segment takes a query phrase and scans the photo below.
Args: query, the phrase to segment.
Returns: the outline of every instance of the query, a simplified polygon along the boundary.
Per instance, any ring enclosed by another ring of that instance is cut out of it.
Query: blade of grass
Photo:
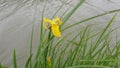
[[[82,47],[82,45],[81,45],[84,39],[86,31],[87,31],[88,27],[86,28],[85,29],[82,34],[79,42],[76,48],[75,49],[75,50],[71,59],[70,65],[72,65],[74,61],[74,60],[76,57],[78,53],[79,51],[80,53],[79,49],[80,51]]]
[[[90,68],[88,67],[92,68],[90,67],[95,68],[113,68],[111,67],[99,65],[79,65],[77,66],[65,67],[68,68]]]
[[[63,24],[61,25],[64,25],[66,21],[67,23],[68,20],[74,13],[85,1],[86,0],[80,0],[80,1],[69,13],[65,16],[63,20]]]
[[[75,23],[66,27],[61,30],[62,31],[64,31],[68,29],[77,25],[81,23],[83,23],[87,21],[89,21],[96,18],[109,14],[115,13],[116,12],[120,12],[120,9],[116,9],[116,10],[109,11],[101,14],[99,14],[95,16],[90,17],[81,21]]]
[[[16,50],[14,48],[13,59],[14,68],[17,68],[17,64],[16,55]]]
[[[65,46],[67,46],[67,47],[71,45],[71,48],[69,49],[65,49],[70,51],[68,52],[66,58],[67,56],[67,58],[64,63],[63,66],[64,67],[67,65],[69,65],[72,57],[72,53],[73,54],[71,49],[73,48],[72,44],[74,43],[70,43],[70,42],[74,40],[76,40],[80,33],[79,32],[76,36],[71,39],[71,41],[68,41],[70,40],[66,41],[69,43]],[[66,56],[63,55],[63,57],[61,57],[61,61],[63,58],[64,57]],[[63,53],[62,54],[65,54],[63,50]]]
[[[87,47],[88,43],[87,45],[88,41],[89,43],[90,33],[91,28],[92,27],[86,26],[89,27],[88,32],[87,30],[86,35],[85,42],[83,39],[83,49],[82,47],[83,51],[81,53],[81,58],[84,59],[85,58],[86,50],[87,52]]]
[[[43,25],[42,24],[45,11],[46,4],[45,3],[43,10],[42,11],[41,21],[40,25],[41,23],[40,30],[40,35],[39,40],[40,38],[38,49],[37,50],[36,59],[38,59],[40,52],[40,50],[43,44],[43,36],[44,38],[43,33]]]
[[[93,50],[94,52],[97,47],[98,45],[99,47],[99,43],[100,44],[105,33],[110,26],[113,22],[115,18],[116,15],[114,15],[105,28],[101,34],[98,38],[93,48],[91,49],[93,49],[92,52],[93,54]]]
[[[108,47],[110,43],[110,41],[108,42],[109,37],[111,32],[108,32],[104,37],[100,43],[102,44],[100,48],[99,46],[98,44],[97,48],[99,47],[99,49],[97,49],[98,50],[94,52],[93,57],[97,56],[98,53],[99,55],[100,51],[101,53],[103,49],[104,51],[104,48]],[[103,41],[103,45],[102,43]],[[104,53],[105,55],[105,52]]]
[[[36,0],[35,10],[34,15],[32,26],[31,36],[30,45],[30,55],[32,55],[32,48],[33,42],[33,38],[34,34],[33,36],[34,32],[34,28],[35,20],[35,16],[37,12],[38,0]],[[30,68],[32,68],[32,58],[30,58]]]
[[[59,11],[63,8],[65,3],[62,3],[62,4],[57,10],[52,17],[52,19],[56,16]]]
[[[30,60],[32,57],[32,55],[30,55],[25,65],[25,68],[28,68],[30,61]]]

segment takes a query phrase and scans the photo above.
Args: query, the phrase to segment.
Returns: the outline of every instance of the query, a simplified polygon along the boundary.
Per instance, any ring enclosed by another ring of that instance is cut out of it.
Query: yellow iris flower
[[[54,18],[53,20],[47,19],[49,18],[44,18],[43,21],[43,27],[47,29],[51,29],[54,36],[59,37],[61,37],[61,33],[59,27],[62,23],[62,20],[58,17]],[[47,23],[48,25],[49,26],[46,25]]]

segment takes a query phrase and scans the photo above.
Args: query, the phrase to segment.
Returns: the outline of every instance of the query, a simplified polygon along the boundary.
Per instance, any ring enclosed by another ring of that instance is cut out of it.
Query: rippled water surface
[[[0,62],[1,62],[6,65],[10,67],[8,68],[12,68],[12,55],[14,47],[17,51],[17,54],[18,58],[17,58],[19,63],[19,67],[22,68],[21,65],[23,65],[25,62],[29,52],[30,39],[33,20],[35,18],[34,38],[33,45],[33,49],[35,53],[36,49],[39,39],[38,34],[39,36],[39,24],[41,20],[42,11],[44,7],[45,3],[46,4],[45,11],[45,16],[49,18],[53,17],[52,16],[59,7],[64,3],[63,7],[59,12],[57,15],[61,17],[64,12],[68,12],[80,1],[78,0],[67,0],[66,2],[63,0],[50,0],[46,2],[45,0],[41,0],[36,3],[35,0],[0,0]],[[72,16],[67,22],[66,26],[78,21],[88,18],[92,16],[116,9],[120,9],[120,0],[86,0],[86,1]],[[96,29],[101,29],[105,26],[115,13],[113,13],[89,21],[84,24],[78,25],[73,28],[68,30],[69,31],[82,25],[83,26],[85,26],[87,24],[96,24]],[[114,28],[120,26],[120,12],[117,12],[116,20],[114,22],[112,26]],[[120,30],[117,30],[112,36],[113,39],[115,37],[114,34],[118,33],[118,37],[120,37]],[[35,9],[36,5],[37,3],[37,9]]]

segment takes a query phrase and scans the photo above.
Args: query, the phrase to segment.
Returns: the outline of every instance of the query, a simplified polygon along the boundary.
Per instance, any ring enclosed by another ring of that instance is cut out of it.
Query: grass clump
[[[31,43],[30,52],[30,56],[27,61],[25,67],[26,68],[75,68],[80,67],[84,68],[88,67],[91,68],[95,67],[106,68],[110,68],[114,67],[115,68],[119,68],[120,66],[119,60],[120,60],[118,57],[119,57],[119,50],[120,46],[119,44],[120,42],[118,41],[113,45],[112,46],[115,48],[111,48],[111,43],[112,41],[109,39],[110,35],[114,30],[109,30],[109,28],[113,22],[115,18],[115,16],[113,16],[111,20],[110,20],[105,28],[101,31],[97,33],[92,33],[91,27],[88,26],[84,28],[82,28],[82,30],[75,29],[77,30],[71,32],[60,38],[56,38],[52,33],[50,29],[49,33],[44,32],[47,30],[44,30],[42,24],[45,10],[44,8],[43,12],[41,24],[40,36],[40,40],[38,48],[34,62],[31,61],[32,57],[32,40]],[[72,15],[81,5],[85,0],[81,0],[67,15],[62,18],[63,19],[63,23],[61,27],[62,29],[62,27]],[[108,14],[109,13],[105,13],[98,15],[84,20],[69,26],[62,30],[61,32],[78,24],[83,22],[88,21],[95,18]],[[77,35],[74,35],[74,37],[70,37],[73,39],[68,39],[73,32],[77,32]],[[59,9],[55,13],[52,18],[54,18],[56,15]],[[34,36],[32,34],[31,37],[31,41],[33,37]],[[33,34],[33,30],[32,33]],[[115,13],[115,10],[114,11]]]
[[[117,41],[113,44],[111,43],[113,43],[110,38],[111,33],[117,29],[109,29],[111,25],[114,21],[116,15],[112,17],[110,21],[108,23],[105,28],[98,32],[93,32],[92,26],[89,25],[81,29],[81,28],[71,31],[59,38],[55,37],[52,33],[52,29],[46,30],[43,28],[43,24],[42,24],[44,20],[43,20],[45,16],[44,15],[46,11],[45,8],[47,6],[44,6],[44,7],[41,18],[40,28],[39,43],[36,54],[33,54],[32,51],[33,42],[34,34],[33,36],[34,29],[35,17],[34,18],[32,30],[31,35],[30,49],[30,53],[25,65],[23,66],[26,68],[119,68],[120,66],[120,60],[119,56],[120,52],[120,40],[115,40]],[[84,0],[80,0],[80,2],[71,10],[67,14],[65,13],[61,16],[62,22],[62,26],[61,24],[60,29],[61,33],[64,32],[70,28],[71,28],[81,23],[85,23],[85,22],[111,13],[118,12],[120,11],[120,9],[110,11],[94,16],[80,21],[70,25],[66,26],[65,27],[64,25],[80,6],[86,1]],[[19,65],[17,62],[16,55],[16,51],[14,50],[13,58],[13,62],[14,68],[17,68],[17,65]],[[52,17],[52,20],[57,16],[57,14],[62,7],[64,7],[62,4],[61,6],[55,13]],[[37,11],[37,3],[36,6],[35,11]],[[55,21],[53,21],[52,22],[51,25],[55,24],[53,22]],[[37,2],[37,0],[36,0],[36,4]],[[33,13],[36,14],[36,13],[37,12]],[[35,56],[35,58],[32,57]],[[34,61],[31,60],[34,59]],[[65,16],[63,15],[66,14]],[[48,34],[47,32],[48,30]],[[64,26],[64,29],[63,27]]]
[[[51,32],[48,35],[48,41],[47,41],[43,39],[43,41],[39,46],[37,54],[35,60],[33,64],[34,68],[88,68],[86,67],[91,68],[119,68],[120,66],[120,61],[119,57],[120,49],[120,40],[117,40],[115,44],[111,46],[112,42],[110,38],[111,33],[116,29],[109,29],[115,18],[115,16],[113,16],[111,20],[108,23],[105,28],[98,32],[94,33],[93,34],[92,26],[89,25],[81,29],[82,30],[77,29],[70,32],[64,36],[60,38],[57,38],[53,36]],[[73,33],[78,33],[71,38],[73,39],[68,39]],[[28,68],[28,64],[26,66],[26,68]],[[31,57],[32,56],[30,56],[29,61]],[[30,61],[26,62],[28,63],[28,62]]]

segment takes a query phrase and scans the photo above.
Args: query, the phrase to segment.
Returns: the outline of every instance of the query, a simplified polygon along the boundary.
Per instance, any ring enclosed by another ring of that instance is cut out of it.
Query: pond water
[[[80,0],[67,0],[66,2],[63,0],[50,0],[47,2],[44,0],[39,1],[37,7],[35,10],[36,4],[34,1],[35,0],[27,0],[29,1],[22,3],[26,0],[0,0],[0,62],[1,62],[5,65],[9,66],[9,68],[13,68],[12,65],[12,59],[13,49],[16,49],[18,62],[19,64],[18,68],[22,68],[21,65],[25,64],[26,58],[27,58],[29,54],[30,36],[31,36],[32,24],[35,18],[34,36],[33,45],[33,49],[35,53],[39,40],[39,36],[38,38],[39,32],[39,26],[41,19],[42,11],[44,7],[45,3],[46,5],[45,9],[46,9],[45,13],[45,17],[52,18],[52,16],[59,7],[64,3],[64,7],[61,9],[57,15],[58,16],[63,16],[61,15],[65,12],[69,12],[79,1]],[[72,24],[76,22],[90,17],[93,16],[106,12],[113,10],[120,9],[120,0],[86,0],[86,2],[72,15],[65,25],[66,26]],[[80,26],[84,26],[90,24],[94,24],[96,25],[96,29],[99,29],[97,30],[104,28],[105,26],[109,21],[112,17],[113,15],[117,14],[114,22],[112,25],[113,28],[120,26],[120,12],[116,12],[116,13],[109,14],[95,19],[89,21],[76,26],[71,29],[70,29],[66,31],[71,31],[71,30]],[[114,39],[117,32],[119,39],[120,37],[120,31],[119,29],[113,33],[111,37],[112,38]]]

